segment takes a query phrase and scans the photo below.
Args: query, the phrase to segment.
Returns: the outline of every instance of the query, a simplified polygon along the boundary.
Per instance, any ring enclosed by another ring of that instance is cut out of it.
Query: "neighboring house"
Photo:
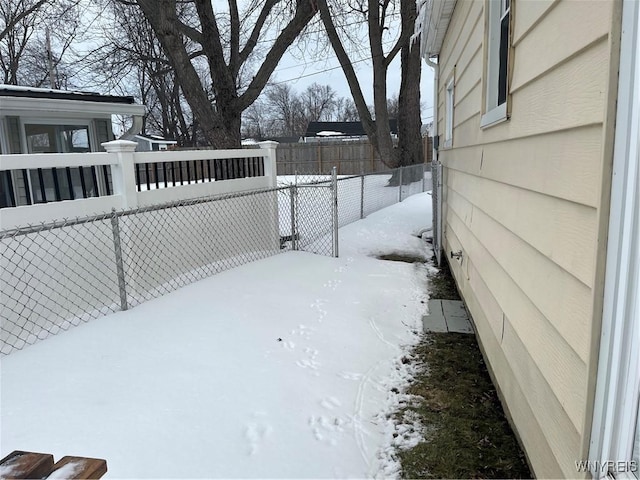
[[[123,139],[133,141],[137,143],[136,151],[140,152],[147,151],[163,151],[171,148],[177,146],[177,140],[165,139],[163,136],[151,135],[135,134],[137,135],[131,135],[120,137]]]
[[[112,128],[112,115],[133,116],[133,127],[128,131],[134,133],[139,130],[146,107],[135,103],[133,97],[109,96],[86,92],[65,91],[5,85],[0,85],[0,154],[79,153],[103,151],[101,144],[114,139]],[[94,168],[64,169],[45,169],[0,172],[0,207],[16,206],[97,195],[108,187],[105,174]]]
[[[314,142],[326,140],[333,141],[343,139],[358,139],[367,137],[361,122],[309,122],[304,138],[304,142]],[[397,120],[392,118],[389,122],[392,138],[397,138]]]
[[[564,0],[428,0],[422,3],[416,31],[421,34],[421,54],[435,69],[435,135],[439,140],[437,159],[441,165],[441,188],[433,192],[439,200],[436,243],[440,243],[474,322],[477,335],[505,407],[537,478],[592,477],[638,478],[638,414],[640,375],[639,251],[638,146],[640,142],[640,4],[637,0],[584,2]]]
[[[263,136],[261,137],[256,137],[244,138],[242,141],[242,145],[253,145],[263,141],[274,141],[280,144],[298,143],[303,142],[303,137],[293,136]]]

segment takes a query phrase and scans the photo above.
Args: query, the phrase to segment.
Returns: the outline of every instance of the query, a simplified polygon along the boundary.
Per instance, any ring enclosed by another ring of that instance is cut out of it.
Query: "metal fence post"
[[[425,178],[426,174],[426,165],[424,162],[422,165],[422,192],[425,192],[426,184]]]
[[[291,225],[291,240],[292,250],[298,250],[297,236],[296,213],[296,205],[297,185],[290,185],[290,203]]]
[[[332,214],[333,240],[332,257],[339,257],[338,246],[338,203],[337,180],[337,169],[334,165],[332,168],[332,180],[331,184],[332,198]]]
[[[361,175],[361,194],[360,215],[360,219],[364,219],[364,203],[365,183],[365,175]]]
[[[402,192],[403,172],[403,166],[399,167],[399,200],[397,201],[402,202]]]
[[[113,235],[115,256],[120,297],[120,306],[123,311],[128,310],[125,275],[124,272],[124,268],[122,256],[120,235],[118,217],[114,208],[111,217],[111,222]]]

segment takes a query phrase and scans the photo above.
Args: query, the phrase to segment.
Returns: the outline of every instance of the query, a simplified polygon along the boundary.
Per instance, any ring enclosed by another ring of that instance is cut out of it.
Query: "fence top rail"
[[[117,163],[117,159],[114,155],[103,152],[95,152],[91,153],[54,153],[32,154],[10,154],[0,155],[0,170],[14,170],[44,168],[69,167],[86,167],[108,165],[112,165]]]
[[[71,226],[101,221],[109,220],[115,217],[121,217],[185,206],[195,205],[270,192],[276,192],[288,190],[289,186],[271,188],[263,188],[251,190],[206,196],[190,199],[173,201],[155,205],[130,209],[115,210],[115,208],[110,212],[83,217],[64,218],[60,220],[27,225],[0,231],[0,241],[8,238],[12,238],[27,235],[33,233]]]
[[[168,151],[136,152],[134,155],[134,162],[138,164],[199,160],[208,160],[238,158],[261,158],[268,157],[269,151],[265,149],[257,148],[259,149],[235,149],[213,150],[182,150]]]

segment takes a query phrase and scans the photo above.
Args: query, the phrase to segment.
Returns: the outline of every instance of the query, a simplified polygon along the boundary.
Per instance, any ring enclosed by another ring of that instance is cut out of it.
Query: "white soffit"
[[[104,115],[145,115],[145,106],[138,104],[132,104],[97,102],[55,99],[32,98],[16,97],[2,97],[0,100],[0,109],[4,111],[38,112],[57,113],[70,113]]]
[[[416,30],[420,29],[422,35],[421,50],[422,57],[429,58],[439,54],[443,43],[446,32],[456,4],[456,0],[426,0],[421,3],[417,22],[416,23]]]

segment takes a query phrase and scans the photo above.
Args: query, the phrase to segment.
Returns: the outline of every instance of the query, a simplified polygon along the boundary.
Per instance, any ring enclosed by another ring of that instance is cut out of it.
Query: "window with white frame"
[[[454,81],[453,77],[446,83],[445,98],[445,118],[444,141],[444,147],[448,148],[452,146],[453,134],[453,124],[454,102]]]
[[[487,37],[485,83],[485,103],[484,114],[481,121],[481,126],[488,126],[503,120],[507,119],[508,70],[511,0],[488,0],[488,20],[487,24],[488,28]]]

